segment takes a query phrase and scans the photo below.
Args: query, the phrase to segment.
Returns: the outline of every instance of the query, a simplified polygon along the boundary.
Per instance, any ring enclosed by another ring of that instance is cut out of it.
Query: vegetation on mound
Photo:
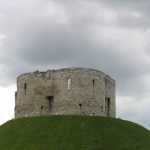
[[[136,124],[118,119],[99,117],[93,117],[71,116],[51,116],[47,117],[39,117],[25,118],[13,120],[8,122],[0,127],[0,150],[150,150],[150,131]]]

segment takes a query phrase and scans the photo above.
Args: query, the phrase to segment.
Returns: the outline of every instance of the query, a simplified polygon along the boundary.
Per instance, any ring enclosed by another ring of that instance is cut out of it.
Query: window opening
[[[24,90],[26,96],[27,85],[28,84],[24,83]]]
[[[103,112],[103,105],[101,105],[101,112]]]
[[[48,106],[50,112],[52,108],[53,99],[54,101],[54,96],[47,96],[46,98],[48,101]]]
[[[110,99],[111,98],[107,97],[105,99],[105,107],[106,115],[109,116],[110,116],[110,102],[111,104]]]
[[[69,78],[68,81],[68,90],[72,89],[71,88],[71,78]]]
[[[95,80],[93,79],[92,81],[93,85],[93,89],[95,85]]]
[[[82,107],[82,104],[80,102],[79,106],[81,110]]]
[[[42,104],[41,109],[42,110],[43,110],[44,106]]]

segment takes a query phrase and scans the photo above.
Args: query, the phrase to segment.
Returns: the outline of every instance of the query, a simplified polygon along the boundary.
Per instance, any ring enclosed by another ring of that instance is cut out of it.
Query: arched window
[[[71,78],[69,78],[68,80],[68,84],[67,87],[69,91],[71,88]]]

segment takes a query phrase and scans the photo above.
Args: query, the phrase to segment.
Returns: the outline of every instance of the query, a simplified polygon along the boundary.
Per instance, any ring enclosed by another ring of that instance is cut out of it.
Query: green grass
[[[92,117],[70,116],[52,116],[50,117],[40,117],[26,118],[14,120],[8,122],[0,127],[0,150],[150,150],[150,131],[136,124],[118,119],[107,118],[101,117]]]

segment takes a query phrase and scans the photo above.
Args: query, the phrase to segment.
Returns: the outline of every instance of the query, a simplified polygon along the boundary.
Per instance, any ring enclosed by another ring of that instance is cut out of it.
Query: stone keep
[[[49,70],[46,72],[41,72],[37,71],[32,73],[22,74],[17,79],[17,90],[15,96],[15,118],[32,116],[53,115],[83,115],[98,116],[102,116],[115,117],[116,115],[115,87],[115,81],[107,75],[100,71],[92,69],[82,68],[67,68],[63,69],[53,70]]]

